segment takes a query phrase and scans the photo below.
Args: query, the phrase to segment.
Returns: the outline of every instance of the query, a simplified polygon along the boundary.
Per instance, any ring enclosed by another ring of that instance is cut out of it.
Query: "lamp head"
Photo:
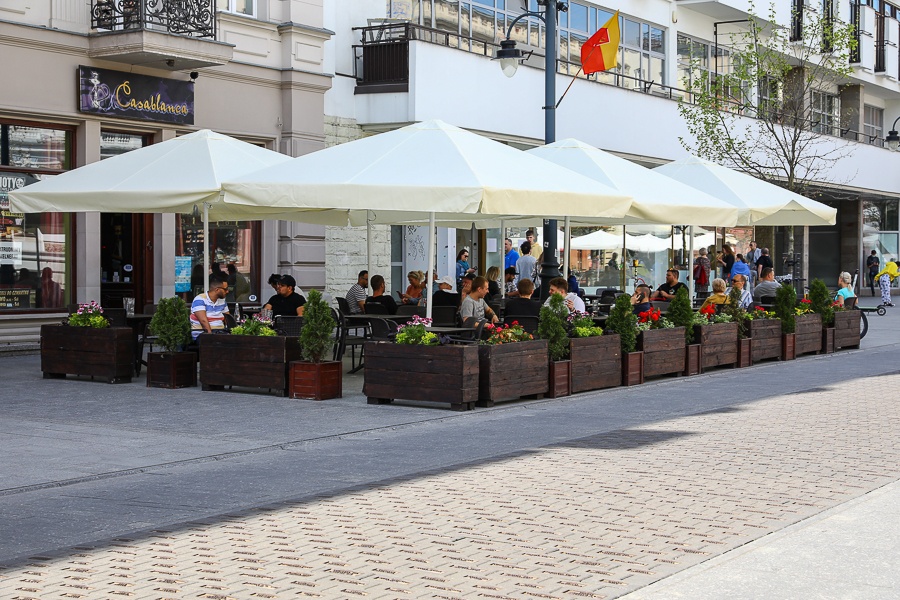
[[[897,151],[900,147],[900,134],[895,130],[891,130],[888,134],[885,139],[885,143],[888,148],[893,151]]]
[[[501,49],[496,52],[495,60],[499,60],[502,72],[508,77],[513,77],[520,62],[524,57],[523,52],[516,48],[516,41],[509,39],[505,39],[500,42]]]

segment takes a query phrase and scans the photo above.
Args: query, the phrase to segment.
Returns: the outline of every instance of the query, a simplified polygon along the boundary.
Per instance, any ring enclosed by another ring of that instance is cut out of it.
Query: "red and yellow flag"
[[[583,72],[588,75],[596,72],[600,72],[616,68],[620,37],[619,20],[618,10],[606,24],[587,40],[581,49],[581,59]]]

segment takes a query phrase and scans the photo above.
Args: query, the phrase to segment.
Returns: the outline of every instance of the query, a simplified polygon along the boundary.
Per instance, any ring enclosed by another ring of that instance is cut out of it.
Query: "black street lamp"
[[[557,37],[557,11],[567,11],[567,4],[554,0],[536,0],[542,8],[542,12],[525,12],[516,17],[507,28],[506,39],[502,40],[495,59],[500,61],[502,71],[509,78],[515,74],[519,63],[530,55],[516,48],[516,42],[510,38],[513,27],[520,20],[526,17],[536,17],[545,24],[546,34],[545,81],[545,103],[543,107],[545,118],[545,144],[550,144],[556,141],[556,125],[555,121],[556,101],[556,91],[555,82],[558,44]],[[543,219],[543,237],[545,248],[542,256],[540,296],[542,301],[546,299],[549,293],[549,281],[561,275],[556,257],[557,247],[557,221],[553,219]]]
[[[885,139],[885,143],[888,148],[893,151],[897,151],[900,147],[900,134],[896,131],[897,123],[900,119],[899,116],[894,122],[891,129]]]

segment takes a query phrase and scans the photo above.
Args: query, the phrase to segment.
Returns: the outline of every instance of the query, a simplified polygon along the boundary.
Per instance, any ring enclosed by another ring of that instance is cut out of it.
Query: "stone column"
[[[101,253],[100,212],[75,213],[76,244],[73,263],[67,267],[75,269],[75,294],[71,297],[74,302],[83,303],[92,300],[101,301]],[[75,140],[77,162],[76,167],[83,166],[100,160],[100,122],[88,120],[81,123],[76,129]]]

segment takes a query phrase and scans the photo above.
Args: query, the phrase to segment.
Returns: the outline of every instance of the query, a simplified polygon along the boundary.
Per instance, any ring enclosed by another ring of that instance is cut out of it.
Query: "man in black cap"
[[[518,297],[519,293],[517,289],[516,282],[517,271],[515,267],[509,267],[505,269],[505,283],[506,297]]]
[[[302,296],[294,291],[296,286],[295,279],[289,275],[282,275],[276,284],[277,293],[268,300],[264,307],[266,309],[272,310],[273,317],[278,316],[303,316],[306,299]]]

